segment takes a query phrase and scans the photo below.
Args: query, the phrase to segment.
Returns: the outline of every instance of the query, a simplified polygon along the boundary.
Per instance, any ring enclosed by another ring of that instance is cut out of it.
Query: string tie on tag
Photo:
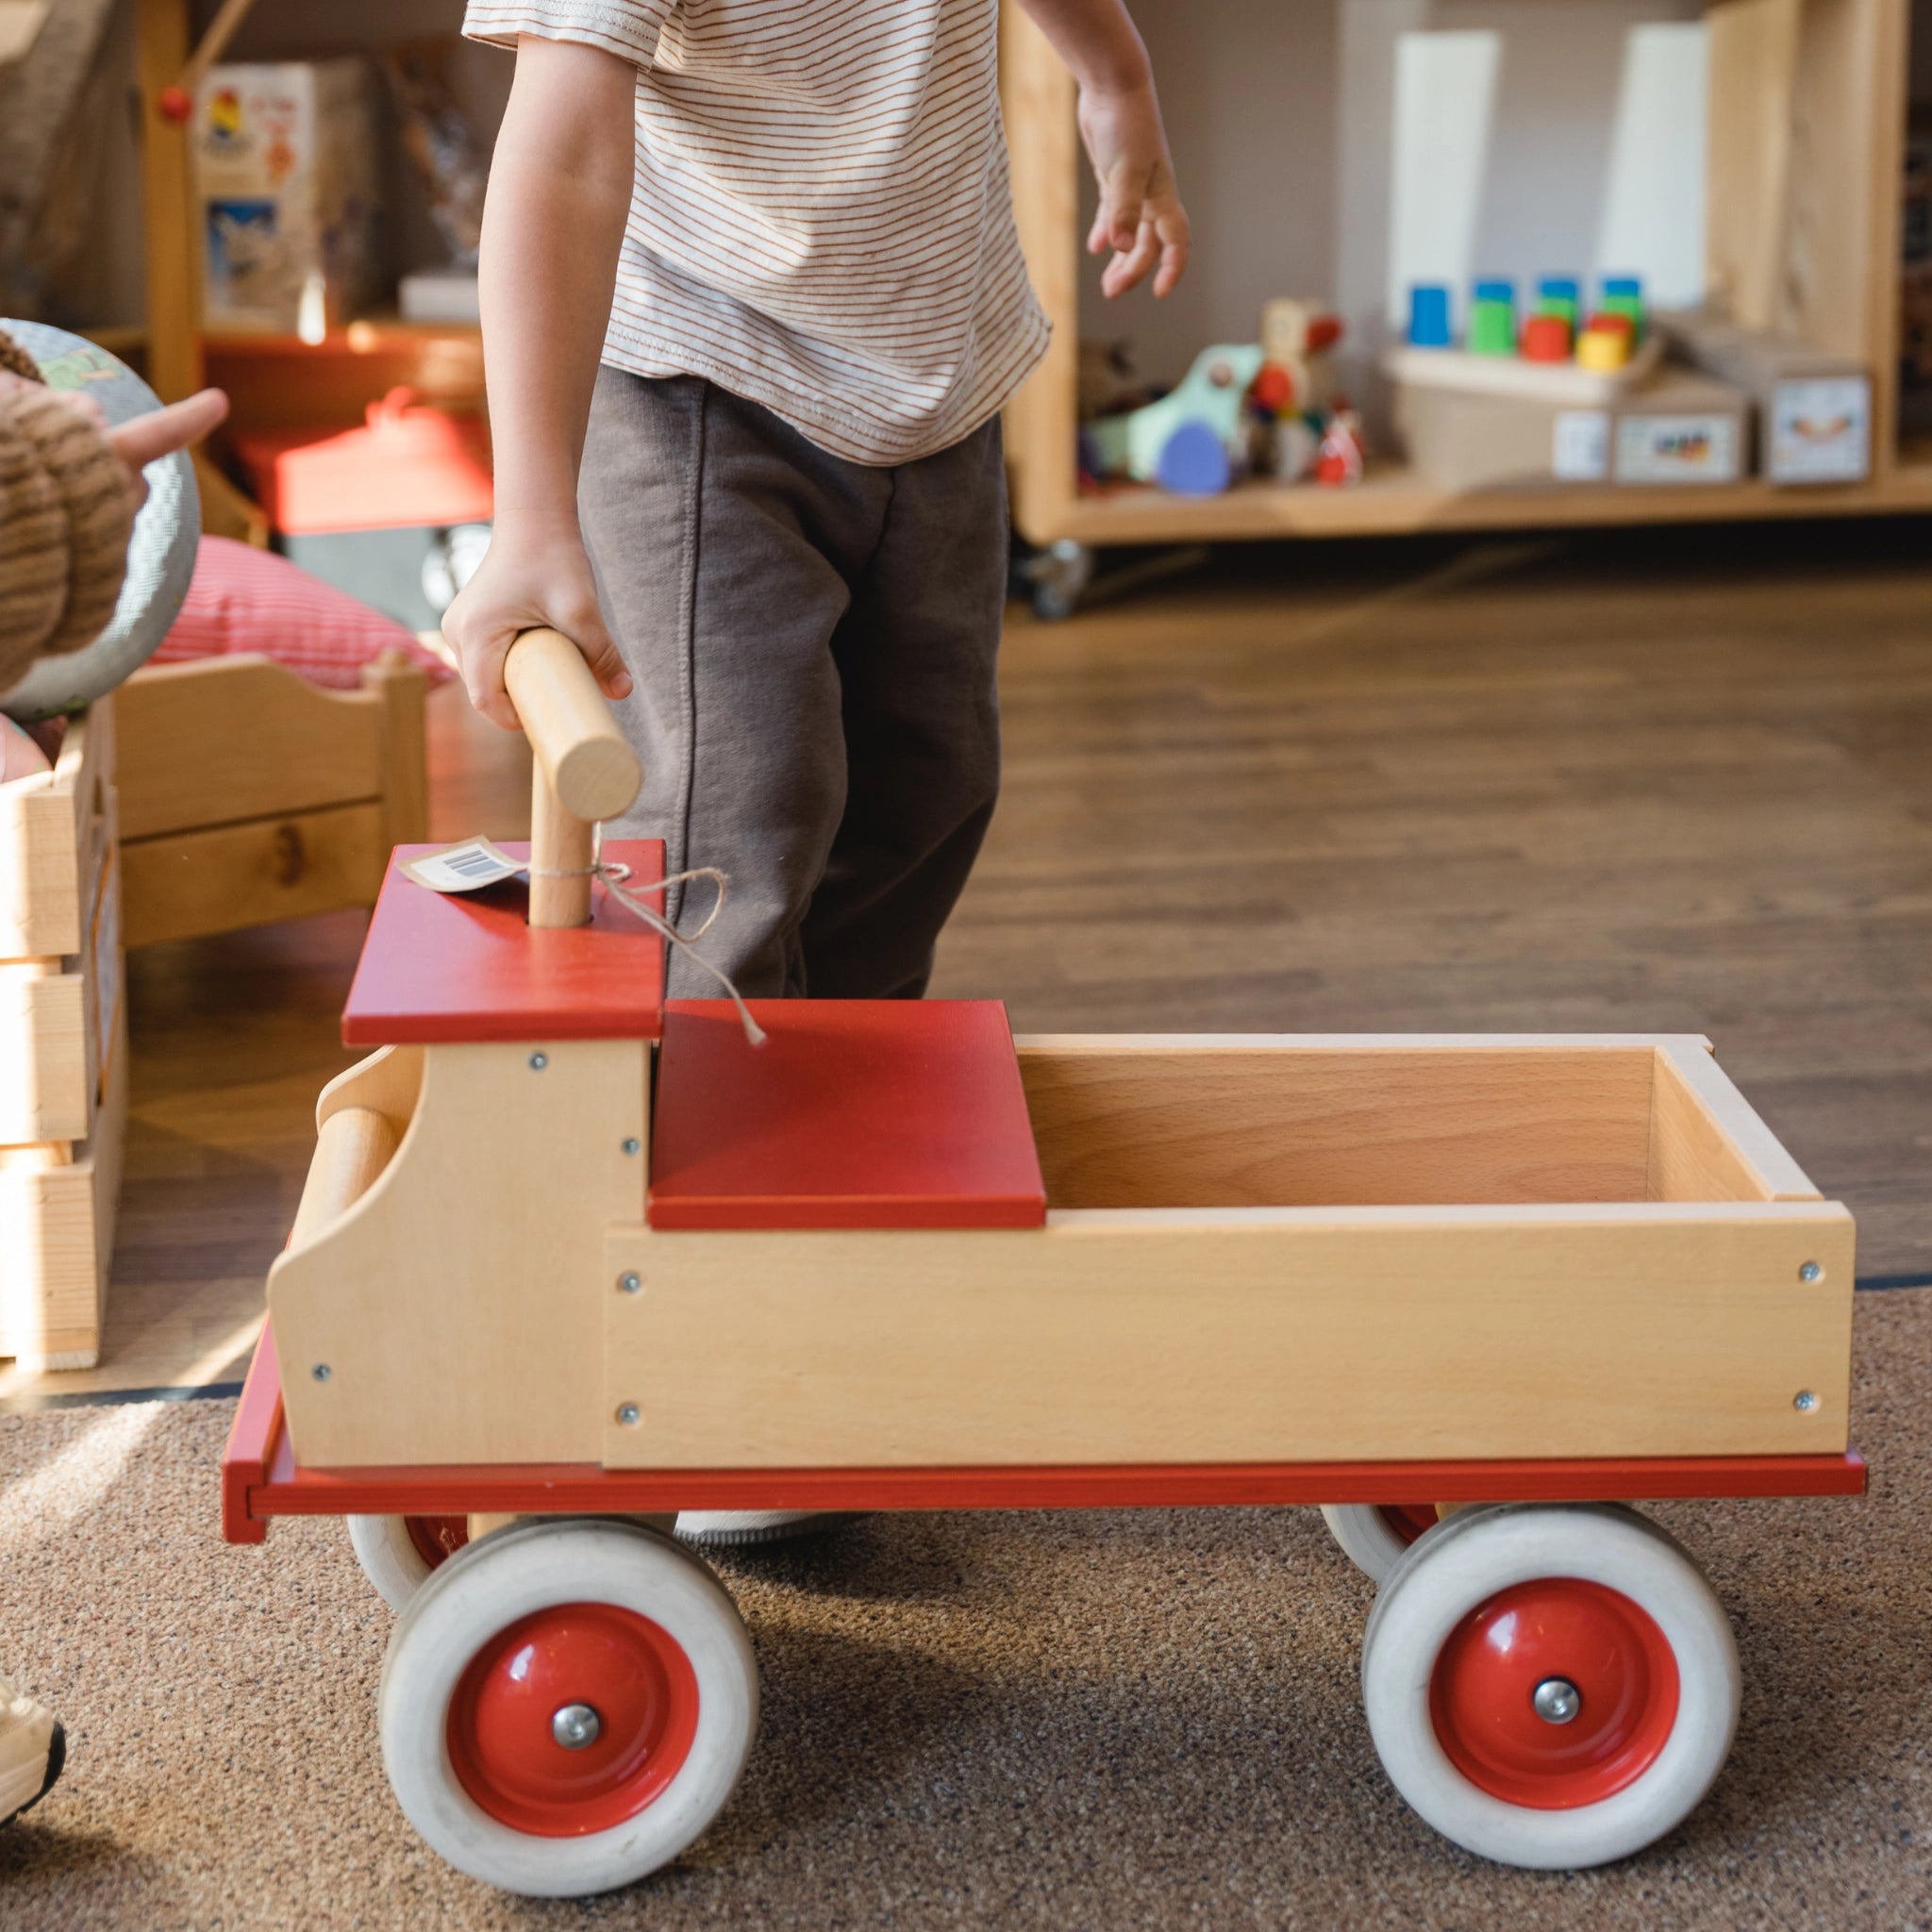
[[[751,1012],[731,978],[695,944],[714,924],[724,907],[728,890],[728,876],[716,867],[692,868],[634,889],[629,886],[633,869],[624,861],[606,861],[601,855],[601,827],[590,866],[571,869],[525,868],[531,877],[591,877],[601,882],[612,896],[717,982],[733,1004],[749,1044],[763,1045],[767,1036]],[[687,934],[645,902],[640,893],[664,891],[673,886],[700,880],[711,882],[717,890],[714,903],[700,925]]]

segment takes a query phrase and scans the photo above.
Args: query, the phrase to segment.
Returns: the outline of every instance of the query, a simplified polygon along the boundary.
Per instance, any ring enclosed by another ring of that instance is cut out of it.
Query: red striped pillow
[[[403,625],[274,554],[233,540],[204,535],[185,603],[151,661],[163,664],[241,653],[262,653],[318,687],[357,689],[362,668],[389,648],[400,650],[425,669],[433,684],[452,675],[449,667]]]

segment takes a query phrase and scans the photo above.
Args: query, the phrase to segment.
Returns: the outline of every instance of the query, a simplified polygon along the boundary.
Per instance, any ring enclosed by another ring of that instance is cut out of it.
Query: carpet
[[[1584,1874],[1532,1874],[1487,1865],[1436,1837],[1409,1813],[1380,1774],[1360,1712],[1356,1670],[1371,1592],[1307,1509],[875,1516],[809,1545],[719,1561],[759,1652],[765,1716],[749,1772],[720,1824],[680,1862],[626,1892],[585,1902],[535,1903],[499,1895],[451,1872],[420,1843],[392,1803],[378,1763],[374,1692],[391,1622],[331,1520],[277,1523],[262,1548],[227,1548],[217,1540],[215,1466],[233,1404],[211,1400],[0,1416],[0,1660],[68,1724],[68,1774],[38,1809],[0,1835],[0,1924],[12,1932],[641,1926],[1263,1928],[1825,1928],[1840,1932],[1932,1926],[1932,1471],[1923,1393],[1932,1374],[1932,1292],[1859,1296],[1856,1434],[1875,1470],[1867,1500],[1657,1505],[1655,1512],[1706,1566],[1734,1622],[1745,1669],[1744,1716],[1733,1758],[1711,1796],[1678,1833],[1625,1864]]]

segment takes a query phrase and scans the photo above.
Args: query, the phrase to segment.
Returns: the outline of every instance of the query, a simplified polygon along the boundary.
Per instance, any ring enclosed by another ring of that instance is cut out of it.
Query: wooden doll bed
[[[142,670],[117,692],[121,852],[125,941],[128,947],[208,934],[375,902],[391,846],[426,837],[425,675],[400,652],[388,652],[363,670],[359,691],[321,690],[262,656],[235,655]]]

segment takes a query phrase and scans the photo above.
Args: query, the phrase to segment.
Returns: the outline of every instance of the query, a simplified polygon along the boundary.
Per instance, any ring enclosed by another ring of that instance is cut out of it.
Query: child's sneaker
[[[705,1547],[729,1547],[770,1543],[830,1530],[855,1520],[860,1512],[803,1511],[686,1511],[679,1512],[675,1528],[678,1539]]]
[[[47,1708],[0,1680],[0,1826],[32,1807],[53,1787],[63,1768],[65,1754],[65,1730]]]

